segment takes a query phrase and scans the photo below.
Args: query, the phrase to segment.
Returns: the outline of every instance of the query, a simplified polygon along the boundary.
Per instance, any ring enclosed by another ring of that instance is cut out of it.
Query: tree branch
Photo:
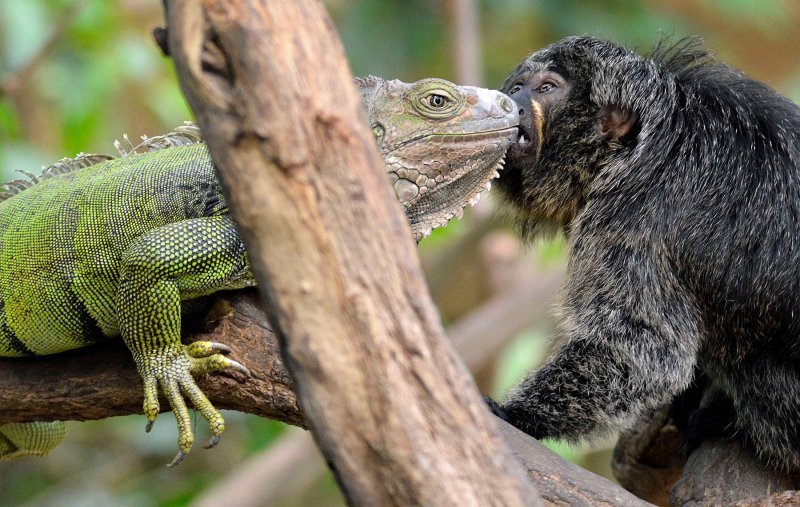
[[[28,360],[0,359],[0,423],[39,419],[83,420],[141,413],[142,388],[140,379],[129,353],[120,340],[59,355]],[[231,356],[244,362],[254,375],[244,383],[221,375],[208,376],[201,380],[201,386],[216,406],[272,418],[306,428],[287,373],[279,356],[277,341],[260,309],[255,290],[225,294],[220,297],[200,331],[188,333],[183,341],[208,340],[229,344],[233,350]],[[606,502],[613,505],[646,505],[619,487],[553,454],[533,439],[498,420],[502,437],[521,463],[545,500],[576,505]],[[522,308],[548,308],[552,300],[553,278],[545,277],[541,283],[542,291],[522,300],[514,296],[500,296],[454,327],[451,341],[467,348],[493,322],[522,326]],[[517,299],[516,304],[500,305],[501,300],[509,304],[509,297]],[[479,327],[470,326],[471,321],[482,323]],[[485,335],[495,340],[494,331]],[[477,362],[477,353],[473,353],[473,361]]]
[[[338,38],[320,2],[233,0],[181,1],[167,1],[168,43],[185,95],[196,116],[219,172],[265,299],[268,315],[275,328],[305,416],[346,497],[354,504],[484,504],[527,505],[538,497],[513,456],[500,440],[469,375],[446,340],[423,280],[407,224],[398,203],[391,194],[373,138],[363,120],[363,112]]]

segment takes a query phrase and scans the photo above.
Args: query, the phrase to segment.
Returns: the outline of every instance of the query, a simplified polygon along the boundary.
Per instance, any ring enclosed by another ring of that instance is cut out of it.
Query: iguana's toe
[[[160,405],[158,399],[158,381],[154,374],[144,377],[144,394],[143,411],[148,420],[146,427],[146,432],[150,432],[157,417],[160,411]]]
[[[230,359],[221,354],[213,354],[207,357],[192,358],[191,367],[191,373],[195,375],[226,370],[234,370],[248,377],[252,375],[245,366],[238,362]]]
[[[196,410],[200,412],[204,418],[208,421],[212,435],[219,440],[219,435],[223,432],[225,427],[222,415],[215,409],[213,405],[204,394],[200,388],[196,385],[193,379],[183,379],[180,383],[182,392],[190,399]]]
[[[186,352],[190,357],[199,358],[207,357],[216,353],[222,353],[226,354],[231,352],[231,348],[226,345],[221,343],[206,341],[198,341],[190,343],[186,347]]]
[[[220,436],[218,435],[214,435],[202,446],[206,449],[209,449],[217,445],[220,441]]]
[[[187,454],[182,451],[179,451],[173,459],[167,466],[168,468],[172,468],[178,465],[179,464],[186,458]]]
[[[194,436],[191,427],[191,418],[179,386],[186,381],[183,377],[176,381],[171,379],[162,384],[162,388],[171,406],[178,425],[178,443],[180,450],[184,453],[188,453],[194,441]],[[194,383],[190,376],[189,381]]]

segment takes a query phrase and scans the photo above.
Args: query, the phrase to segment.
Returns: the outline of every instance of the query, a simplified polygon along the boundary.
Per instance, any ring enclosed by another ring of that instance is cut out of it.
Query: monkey
[[[525,239],[560,228],[568,243],[567,273],[561,296],[555,353],[538,369],[528,374],[496,409],[497,414],[533,437],[581,440],[628,427],[643,413],[677,397],[700,375],[717,398],[731,406],[731,426],[768,466],[789,470],[800,469],[800,107],[762,83],[715,59],[698,38],[659,43],[647,57],[602,38],[569,37],[530,55],[513,70],[501,88],[518,104],[521,119],[519,140],[508,150],[506,167],[495,185],[503,202],[513,210]]]

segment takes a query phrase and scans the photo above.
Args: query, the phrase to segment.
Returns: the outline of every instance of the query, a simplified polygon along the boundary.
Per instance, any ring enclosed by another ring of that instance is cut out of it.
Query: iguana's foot
[[[194,381],[194,375],[232,369],[249,377],[250,371],[241,364],[226,357],[222,353],[230,352],[229,348],[222,344],[211,342],[195,342],[188,345],[177,344],[150,351],[146,357],[137,358],[141,376],[144,380],[144,412],[148,419],[146,431],[150,430],[160,410],[158,399],[158,387],[160,386],[168,400],[178,423],[178,438],[179,452],[168,466],[172,467],[180,463],[190,450],[194,440],[189,413],[183,397],[187,398],[209,423],[212,437],[203,447],[210,448],[217,444],[224,429],[224,420]]]

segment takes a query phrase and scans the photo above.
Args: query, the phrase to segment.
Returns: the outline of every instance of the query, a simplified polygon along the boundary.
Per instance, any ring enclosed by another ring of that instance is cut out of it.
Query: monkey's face
[[[636,123],[636,117],[612,105],[600,104],[593,100],[593,88],[602,77],[602,68],[598,69],[597,59],[590,57],[590,49],[568,40],[535,53],[521,63],[509,76],[501,89],[518,104],[520,120],[520,137],[509,148],[506,165],[496,185],[504,196],[514,207],[525,232],[538,228],[540,222],[564,227],[574,218],[585,202],[587,193],[595,178],[617,150]]]
[[[562,73],[544,68],[538,70],[526,70],[512,76],[511,83],[507,83],[503,90],[518,104],[520,117],[520,134],[517,142],[509,148],[508,158],[514,160],[517,165],[531,165],[537,162],[544,140],[544,133],[545,121],[551,116],[553,107],[566,102],[573,85]]]

